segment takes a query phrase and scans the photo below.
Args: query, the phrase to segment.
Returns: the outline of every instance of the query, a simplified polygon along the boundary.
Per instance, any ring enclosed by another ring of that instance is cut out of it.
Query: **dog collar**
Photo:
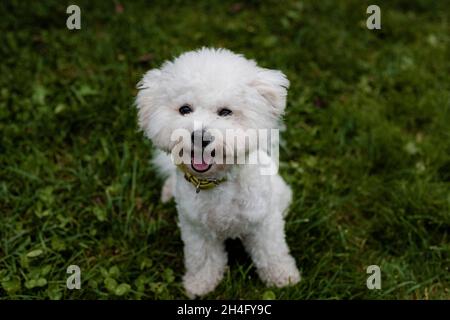
[[[179,164],[178,167],[184,174],[184,178],[193,185],[196,189],[196,193],[200,193],[200,190],[204,190],[211,189],[223,182],[227,179],[224,177],[220,179],[201,178],[197,177],[190,172],[188,170],[184,164]]]

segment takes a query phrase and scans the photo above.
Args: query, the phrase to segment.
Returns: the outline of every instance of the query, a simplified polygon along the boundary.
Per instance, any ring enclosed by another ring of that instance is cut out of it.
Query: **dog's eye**
[[[222,117],[228,116],[232,114],[232,111],[226,108],[223,108],[218,111],[218,115]]]
[[[181,115],[185,115],[190,113],[193,112],[192,108],[190,108],[192,107],[186,104],[185,104],[179,108],[179,112]]]

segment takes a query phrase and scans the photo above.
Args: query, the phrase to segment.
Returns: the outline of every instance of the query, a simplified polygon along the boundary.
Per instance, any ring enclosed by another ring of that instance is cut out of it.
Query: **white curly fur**
[[[164,63],[160,69],[153,69],[146,73],[138,86],[140,90],[136,100],[140,127],[159,150],[153,160],[159,171],[167,178],[162,190],[161,201],[167,201],[173,196],[176,202],[183,243],[186,272],[183,278],[184,287],[190,297],[201,296],[213,290],[221,280],[227,263],[224,240],[228,238],[240,238],[257,268],[259,276],[266,284],[280,287],[299,282],[300,275],[285,240],[284,227],[284,218],[292,198],[291,189],[279,175],[261,175],[260,166],[254,164],[214,165],[205,173],[191,172],[200,177],[228,178],[215,188],[197,193],[194,186],[185,180],[182,172],[175,167],[167,153],[175,147],[170,138],[173,131],[182,128],[192,132],[195,121],[201,121],[206,127],[219,129],[278,128],[285,107],[288,81],[282,72],[258,67],[255,62],[224,49],[203,49],[185,53],[172,61]],[[187,102],[195,111],[183,117],[179,112],[179,107]],[[225,106],[233,111],[232,117],[218,117],[217,110]],[[246,153],[256,152],[267,160],[273,161],[265,150],[257,150],[247,146]]]

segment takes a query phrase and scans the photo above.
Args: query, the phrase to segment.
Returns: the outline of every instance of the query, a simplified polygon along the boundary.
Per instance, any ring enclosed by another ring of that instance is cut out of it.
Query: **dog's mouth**
[[[202,154],[197,157],[194,156],[194,152],[191,152],[191,168],[195,171],[199,173],[204,173],[211,169],[212,165],[212,159],[208,162],[204,161],[203,149],[201,153]],[[211,154],[212,157],[216,156],[215,155],[215,151],[213,150]]]

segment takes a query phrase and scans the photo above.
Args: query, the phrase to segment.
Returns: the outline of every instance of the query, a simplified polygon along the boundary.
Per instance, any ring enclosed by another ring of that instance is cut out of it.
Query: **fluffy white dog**
[[[284,230],[284,218],[292,198],[291,189],[277,173],[271,175],[261,174],[262,164],[236,163],[236,157],[256,155],[261,159],[272,164],[276,161],[260,143],[249,141],[236,146],[221,135],[227,130],[237,130],[237,141],[249,129],[278,129],[285,107],[289,82],[282,72],[258,67],[256,63],[228,50],[203,48],[199,50],[185,53],[172,61],[164,63],[161,68],[148,71],[138,85],[139,92],[136,101],[139,125],[158,150],[153,161],[166,178],[161,197],[164,202],[175,196],[184,248],[186,272],[182,280],[189,297],[200,296],[214,290],[223,277],[227,262],[224,241],[228,238],[240,238],[256,266],[259,276],[267,285],[280,287],[300,281],[300,274],[286,244]],[[182,159],[175,165],[177,157]]]

